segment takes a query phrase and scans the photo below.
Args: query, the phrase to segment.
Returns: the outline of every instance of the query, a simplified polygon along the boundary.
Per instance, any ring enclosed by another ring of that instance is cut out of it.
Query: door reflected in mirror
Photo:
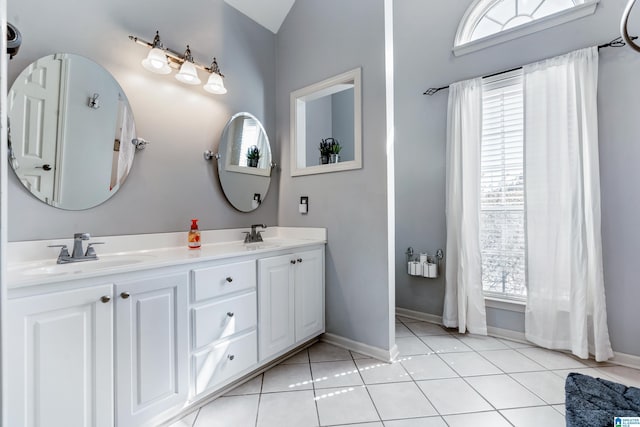
[[[362,167],[361,152],[361,69],[358,68],[301,89],[291,93],[291,139],[292,143],[291,158],[291,175],[295,176],[357,169]]]
[[[242,112],[234,115],[223,129],[218,156],[218,174],[221,186],[226,198],[233,207],[242,212],[250,212],[258,208],[265,198],[270,185],[272,166],[272,155],[268,137],[260,121],[254,116],[246,112]]]
[[[82,56],[62,53],[40,58],[31,64],[18,76],[8,93],[9,147],[9,161],[19,180],[31,194],[51,206],[69,210],[83,210],[99,205],[114,195],[125,181],[133,164],[135,146],[130,142],[136,137],[135,126],[130,106],[123,90],[107,70],[98,64]]]

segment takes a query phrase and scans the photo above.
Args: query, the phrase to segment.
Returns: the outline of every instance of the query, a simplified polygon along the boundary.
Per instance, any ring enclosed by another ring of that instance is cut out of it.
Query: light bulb
[[[198,77],[195,65],[189,61],[185,61],[182,65],[179,71],[176,75],[176,79],[183,83],[191,85],[196,85],[201,83],[201,81]]]
[[[171,71],[167,61],[167,58],[163,50],[158,48],[153,48],[142,62],[143,67],[149,71],[158,74],[169,74]]]
[[[203,86],[204,90],[210,93],[215,94],[223,94],[227,93],[227,89],[224,86],[223,80],[221,76],[214,72],[215,73],[211,73],[206,84]]]

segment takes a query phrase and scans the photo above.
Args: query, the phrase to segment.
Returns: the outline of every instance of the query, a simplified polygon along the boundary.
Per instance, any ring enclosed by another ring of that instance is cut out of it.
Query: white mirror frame
[[[291,176],[299,176],[342,171],[362,168],[362,125],[361,68],[357,68],[320,82],[292,92],[290,97],[291,155]],[[329,164],[300,167],[299,164],[303,164],[306,157],[306,102],[314,100],[343,90],[344,84],[353,84],[354,88],[354,160]]]

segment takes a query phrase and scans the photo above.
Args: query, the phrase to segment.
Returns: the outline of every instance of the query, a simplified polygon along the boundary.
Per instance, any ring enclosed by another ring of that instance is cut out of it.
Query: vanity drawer
[[[243,262],[228,264],[207,268],[192,270],[192,300],[195,302],[217,297],[227,294],[256,287],[256,265],[254,260]]]
[[[197,349],[213,342],[230,336],[239,332],[256,326],[257,322],[257,301],[256,292],[252,292],[248,294],[225,299],[221,301],[192,309],[193,323],[193,349]]]
[[[193,358],[194,370],[195,395],[199,394],[248,369],[254,367],[257,363],[257,334],[255,330],[250,333],[239,337],[224,341],[199,353],[194,354]]]

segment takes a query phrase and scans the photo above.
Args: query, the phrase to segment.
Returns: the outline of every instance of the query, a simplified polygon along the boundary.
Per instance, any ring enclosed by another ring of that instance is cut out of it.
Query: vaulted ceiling
[[[296,0],[225,0],[225,2],[274,33],[277,33],[282,23]]]

